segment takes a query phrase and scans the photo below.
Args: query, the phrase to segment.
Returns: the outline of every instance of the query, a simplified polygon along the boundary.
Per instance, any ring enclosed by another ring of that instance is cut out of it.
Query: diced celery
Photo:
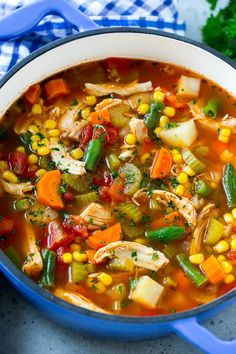
[[[80,264],[76,262],[72,262],[69,269],[70,281],[73,283],[77,283],[84,280],[88,275],[88,271],[87,270],[86,265]]]
[[[142,181],[142,174],[138,167],[136,166],[132,163],[126,163],[125,165],[120,168],[120,172],[124,174],[125,180],[124,194],[131,196],[140,188],[140,185]]]
[[[212,218],[209,223],[208,229],[203,242],[209,245],[213,245],[215,244],[219,241],[223,234],[225,229],[225,226],[217,220],[213,218]]]
[[[182,156],[186,164],[196,173],[202,173],[205,168],[205,164],[196,157],[190,150],[187,149],[182,152]]]
[[[82,194],[75,197],[75,199],[79,207],[84,207],[94,202],[99,200],[99,197],[97,192],[95,191],[84,194]]]
[[[123,258],[113,258],[109,263],[107,267],[111,270],[122,271],[133,271],[134,269],[135,264],[134,263],[132,260]]]
[[[108,166],[111,171],[114,170],[118,169],[120,166],[120,161],[116,155],[117,154],[112,153],[114,154],[110,154],[107,158],[106,161]]]

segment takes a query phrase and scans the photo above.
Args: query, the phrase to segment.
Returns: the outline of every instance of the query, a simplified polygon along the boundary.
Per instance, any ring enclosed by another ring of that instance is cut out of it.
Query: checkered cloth
[[[185,33],[185,23],[178,18],[178,13],[175,5],[178,0],[117,0],[113,1],[105,0],[67,0],[70,1],[93,20],[101,27],[126,26],[149,28],[157,29],[182,35]],[[8,41],[0,42],[0,77],[4,75],[9,69],[22,59],[38,48],[57,39],[73,34],[77,32],[68,22],[56,16],[48,15],[38,25],[33,32],[13,41]],[[9,14],[16,9],[22,6],[35,2],[37,0],[0,0],[0,19]]]

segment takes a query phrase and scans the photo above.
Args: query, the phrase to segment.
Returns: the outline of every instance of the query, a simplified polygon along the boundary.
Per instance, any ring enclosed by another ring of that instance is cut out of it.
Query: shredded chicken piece
[[[131,131],[134,135],[139,143],[143,143],[147,138],[148,140],[148,131],[147,126],[144,122],[143,120],[139,119],[133,117],[130,121],[129,124]]]
[[[35,233],[31,225],[25,223],[24,226],[24,235],[27,240],[28,246],[28,254],[24,263],[22,269],[28,276],[37,277],[41,272],[43,268],[43,263],[41,255],[39,251],[39,248],[36,243],[36,238]]]
[[[51,153],[51,157],[53,161],[56,165],[58,169],[67,173],[73,174],[76,175],[82,175],[86,174],[85,165],[86,164],[82,161],[77,160],[71,157],[71,156],[67,150],[63,145],[56,142],[52,142],[50,143]]]
[[[134,262],[135,266],[144,268],[156,271],[160,269],[165,267],[169,262],[165,255],[159,251],[153,249],[153,248],[145,246],[135,242],[121,241],[116,241],[118,242],[113,242],[99,249],[95,254],[94,258],[98,263],[102,262],[106,258],[112,259],[117,258],[124,259],[128,259]]]
[[[29,114],[23,114],[19,115],[15,122],[14,127],[14,132],[18,135],[24,134],[28,129],[29,126],[31,125],[35,118],[35,115],[34,117],[31,113]]]
[[[204,100],[202,99],[198,99],[197,101],[193,101],[193,100],[188,103],[188,105],[192,114],[194,118],[205,118],[205,116],[203,112],[204,104]]]
[[[88,310],[109,314],[110,312],[104,310],[96,305],[90,300],[82,295],[76,292],[68,291],[61,288],[56,288],[54,292],[54,295],[74,305],[79,306]]]
[[[1,178],[1,183],[4,190],[8,193],[15,196],[24,197],[26,193],[31,192],[33,188],[33,184],[30,182],[18,183],[16,184],[7,182],[2,179]]]
[[[232,134],[236,133],[236,118],[234,117],[232,117],[227,114],[228,115],[225,115],[222,119],[220,123],[222,127],[225,127],[230,128]]]
[[[87,93],[91,95],[94,95],[99,97],[108,95],[112,93],[117,94],[121,96],[128,96],[135,93],[151,91],[153,89],[151,81],[141,83],[137,83],[137,81],[127,84],[111,84],[113,83],[97,84],[85,83],[85,88]]]
[[[84,102],[82,100],[80,103],[71,109],[70,109],[67,107],[66,107],[64,112],[60,118],[59,123],[59,127],[63,132],[67,130],[66,129],[70,128],[73,123],[78,120],[79,116],[78,114],[80,110],[84,108],[86,106]]]
[[[84,119],[77,121],[73,123],[70,127],[66,128],[61,135],[61,138],[64,139],[71,139],[71,140],[79,142],[80,140],[81,134],[84,127],[87,123],[88,122]]]
[[[112,213],[111,209],[107,206],[97,203],[94,202],[89,204],[86,208],[80,215],[80,216],[86,224],[87,228],[90,230],[95,230],[100,229],[102,225],[107,224],[105,225],[110,225],[113,221]]]
[[[59,106],[52,106],[54,107],[50,108],[49,112],[48,112],[50,120],[51,119],[56,118],[56,119],[60,118],[60,116],[65,112],[65,108],[66,107],[62,108]]]
[[[199,252],[201,248],[202,241],[205,231],[209,219],[217,214],[217,212],[215,204],[210,203],[205,206],[202,210],[198,216],[197,221],[197,225],[193,233],[193,234],[190,246],[190,253],[191,255],[195,254]]]
[[[109,109],[116,106],[121,104],[122,102],[122,100],[117,98],[108,98],[106,99],[105,99],[100,102],[95,106],[95,110],[97,111],[107,109]]]

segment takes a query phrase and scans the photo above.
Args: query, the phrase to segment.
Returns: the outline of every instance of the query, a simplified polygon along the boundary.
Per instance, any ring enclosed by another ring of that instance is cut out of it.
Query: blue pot
[[[160,60],[165,61],[165,53],[172,48],[174,52],[174,62],[178,65],[189,67],[189,56],[181,56],[178,52],[191,53],[196,63],[203,62],[198,71],[193,59],[192,68],[236,94],[234,81],[236,65],[219,53],[199,43],[180,37],[158,31],[127,28],[97,29],[96,25],[68,3],[62,0],[50,0],[50,7],[48,0],[42,0],[26,8],[21,9],[0,23],[0,39],[13,38],[30,30],[47,13],[58,13],[74,25],[83,23],[83,27],[91,30],[56,41],[35,52],[25,59],[6,74],[0,84],[1,101],[0,106],[0,113],[4,113],[11,104],[29,85],[57,72],[73,65],[86,59],[94,61],[90,41],[96,39],[96,49],[99,53],[99,43],[104,43],[104,39],[109,42],[110,38],[116,40],[116,48],[110,47],[104,56],[120,56],[157,59],[157,54],[150,55],[150,47],[155,52],[155,44],[159,43],[163,52],[160,56]],[[208,304],[192,310],[169,315],[148,317],[138,317],[116,316],[98,313],[74,306],[56,297],[51,293],[40,287],[16,268],[0,249],[0,270],[18,291],[48,316],[66,326],[72,327],[91,335],[117,340],[142,340],[153,339],[173,333],[179,335],[207,353],[236,354],[236,341],[226,342],[217,338],[199,323],[214,316],[235,301],[236,289]],[[35,71],[35,63],[44,63],[42,73]],[[78,46],[78,50],[85,52],[84,57],[73,58]],[[137,40],[145,49],[145,55],[139,47],[134,45],[132,39]],[[126,50],[119,48],[119,43],[123,43]],[[68,51],[72,47],[71,55],[67,57]],[[223,75],[216,76],[223,69]],[[49,67],[52,61],[54,70]],[[216,69],[211,65],[217,65]],[[58,53],[62,54],[63,60]]]

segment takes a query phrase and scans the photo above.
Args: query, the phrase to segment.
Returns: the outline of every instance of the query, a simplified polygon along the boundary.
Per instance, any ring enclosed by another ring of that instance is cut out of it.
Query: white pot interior
[[[15,73],[3,86],[0,90],[1,99],[0,102],[0,115],[2,116],[13,102],[31,85],[67,68],[72,67],[86,61],[92,61],[109,57],[123,57],[141,59],[149,59],[182,66],[202,75],[218,84],[236,97],[236,70],[231,66],[217,57],[203,49],[188,43],[183,42],[178,40],[158,35],[132,32],[118,32],[116,33],[101,33],[82,38],[79,38],[56,47],[42,54],[28,63]]]

